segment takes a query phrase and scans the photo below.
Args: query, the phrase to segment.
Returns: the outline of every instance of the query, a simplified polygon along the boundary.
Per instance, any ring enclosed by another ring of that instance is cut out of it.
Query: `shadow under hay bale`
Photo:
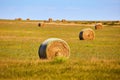
[[[64,40],[56,38],[50,38],[46,40],[40,45],[38,53],[40,58],[43,59],[54,59],[56,57],[62,57],[69,58],[70,53],[70,49],[68,45]]]
[[[95,32],[90,28],[84,28],[86,29],[82,29],[79,34],[79,39],[82,40],[93,40],[95,37]]]
[[[102,23],[99,23],[95,24],[95,29],[97,30],[98,29],[102,29],[103,28]]]

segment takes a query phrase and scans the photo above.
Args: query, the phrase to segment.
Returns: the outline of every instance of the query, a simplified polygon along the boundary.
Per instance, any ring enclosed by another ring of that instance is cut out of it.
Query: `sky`
[[[48,20],[48,18],[51,18],[55,20],[59,20],[63,19],[70,20],[120,20],[120,0],[0,0],[0,19],[11,19],[20,18],[25,19],[30,18],[32,20]]]

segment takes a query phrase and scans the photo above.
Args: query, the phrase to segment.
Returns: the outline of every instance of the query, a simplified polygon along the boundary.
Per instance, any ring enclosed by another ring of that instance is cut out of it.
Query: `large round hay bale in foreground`
[[[39,50],[38,54],[39,52],[39,57],[42,59],[52,59],[56,57],[62,57],[69,58],[70,53],[70,49],[68,44],[63,40],[58,38],[50,38],[46,40],[40,45]]]
[[[93,40],[95,37],[95,32],[90,28],[84,28],[86,29],[82,29],[79,34],[79,39],[82,40]]]
[[[99,23],[95,24],[95,29],[97,30],[98,29],[102,29],[103,28],[102,23]]]

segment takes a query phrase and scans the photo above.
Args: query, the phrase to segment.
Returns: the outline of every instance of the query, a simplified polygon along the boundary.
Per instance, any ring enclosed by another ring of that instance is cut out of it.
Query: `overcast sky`
[[[12,19],[19,18],[19,17],[23,19],[29,18],[32,19],[45,20],[49,18],[53,18],[54,20],[59,19],[76,20],[120,20],[120,0],[0,0],[0,19]]]

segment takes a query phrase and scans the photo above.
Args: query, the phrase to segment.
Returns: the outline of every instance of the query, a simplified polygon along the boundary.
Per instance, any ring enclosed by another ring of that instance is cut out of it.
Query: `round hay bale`
[[[49,17],[48,22],[52,22],[53,20],[54,19],[50,18]]]
[[[25,19],[28,21],[31,19],[29,18]]]
[[[43,27],[44,25],[44,23],[38,23],[38,27]]]
[[[65,23],[67,21],[64,19],[62,19],[61,22]]]
[[[85,28],[84,30],[83,28],[79,34],[79,39],[82,40],[93,40],[95,38],[95,34],[93,30],[90,28]]]
[[[40,45],[38,53],[40,58],[43,59],[52,59],[56,57],[62,57],[69,58],[70,53],[70,49],[68,45],[64,40],[56,38],[50,38],[46,40]]]
[[[95,29],[97,30],[98,29],[102,29],[103,28],[102,23],[99,23],[95,24]]]

